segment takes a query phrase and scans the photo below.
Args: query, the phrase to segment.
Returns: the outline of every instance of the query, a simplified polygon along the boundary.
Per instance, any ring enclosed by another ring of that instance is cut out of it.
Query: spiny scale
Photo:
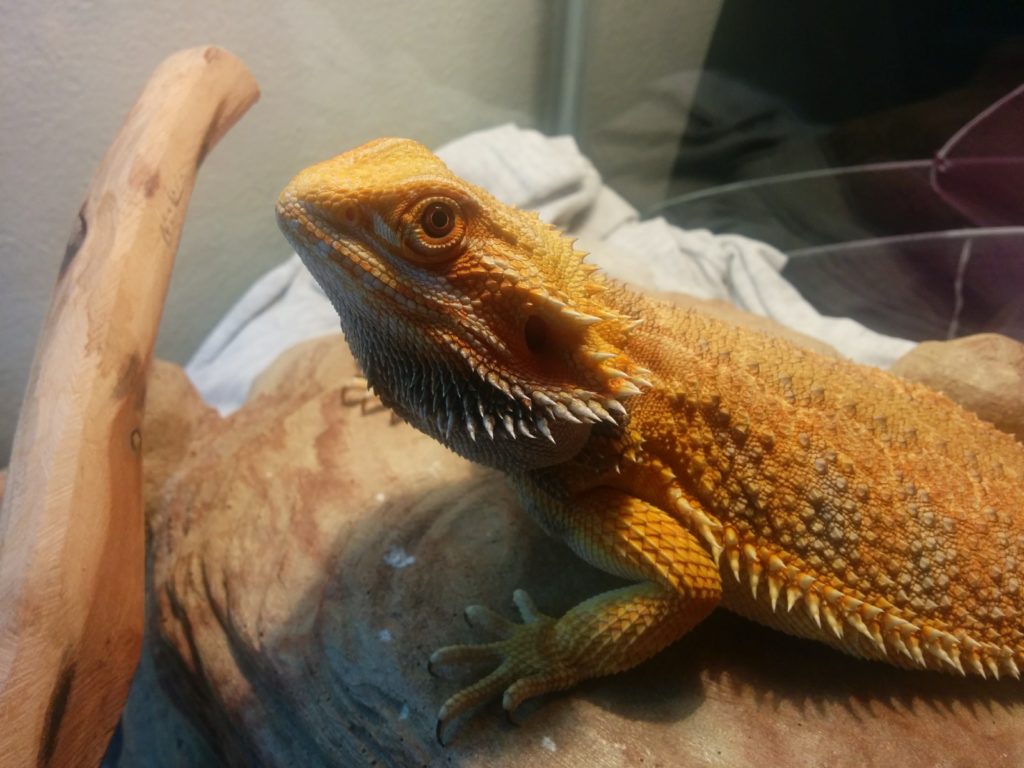
[[[774,614],[784,609],[788,614],[800,603],[817,630],[825,634],[817,639],[851,642],[847,626],[861,638],[856,647],[862,655],[884,659],[901,666],[952,670],[963,676],[969,671],[998,678],[1002,673],[1020,679],[1019,661],[1024,662],[1019,651],[981,642],[963,633],[953,633],[933,626],[919,625],[896,614],[895,609],[871,604],[817,580],[812,576],[786,564],[781,554],[759,550],[752,542],[742,542],[734,527],[726,526],[722,531],[723,549],[729,570],[737,581],[747,580],[752,601],[761,608],[751,609],[743,604],[730,606],[763,622],[768,613]],[[759,594],[758,587],[766,579],[768,590]],[[778,599],[783,592],[787,595],[784,607]]]

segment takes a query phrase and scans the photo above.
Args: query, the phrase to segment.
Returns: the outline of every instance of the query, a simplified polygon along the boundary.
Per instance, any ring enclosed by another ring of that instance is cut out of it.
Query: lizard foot
[[[513,599],[524,623],[520,624],[509,621],[483,606],[471,606],[465,611],[466,622],[501,638],[493,643],[449,646],[439,649],[431,655],[428,668],[432,674],[438,666],[493,662],[497,667],[474,684],[456,693],[443,704],[438,714],[436,736],[442,746],[445,731],[456,718],[502,692],[502,706],[510,719],[519,705],[529,698],[570,687],[581,679],[562,649],[556,635],[557,619],[540,613],[525,590],[515,590]]]
[[[362,414],[366,415],[388,409],[371,390],[368,382],[363,376],[355,376],[342,383],[340,391],[341,403],[347,406],[359,406]],[[401,419],[391,410],[391,425],[398,423]]]

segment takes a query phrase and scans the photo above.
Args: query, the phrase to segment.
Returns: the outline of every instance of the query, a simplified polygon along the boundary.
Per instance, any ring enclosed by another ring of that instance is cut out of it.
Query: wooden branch
[[[143,402],[148,367],[183,220],[198,167],[207,152],[259,97],[256,83],[240,61],[221,49],[206,47],[179,52],[157,67],[96,172],[63,261],[37,351],[15,438],[0,515],[0,766],[98,766],[121,712],[138,658],[143,626],[144,564],[141,464]]]

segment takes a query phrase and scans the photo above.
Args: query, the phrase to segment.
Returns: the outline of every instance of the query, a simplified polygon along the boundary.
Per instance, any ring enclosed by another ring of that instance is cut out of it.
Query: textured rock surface
[[[245,407],[226,420],[204,407],[178,368],[158,365],[151,381],[147,416],[146,461],[150,549],[150,628],[144,659],[113,765],[472,765],[521,766],[629,765],[948,766],[1024,764],[1024,686],[905,671],[849,657],[718,612],[672,648],[632,672],[599,680],[527,707],[519,727],[506,724],[496,703],[485,708],[443,749],[434,742],[434,713],[462,681],[429,677],[425,661],[435,647],[479,637],[461,621],[462,606],[479,601],[510,615],[513,588],[528,588],[543,611],[560,612],[610,582],[547,538],[519,510],[510,486],[500,475],[470,465],[387,414],[343,404],[339,385],[355,371],[340,336],[312,341],[285,354],[259,382]]]
[[[896,362],[891,370],[904,378],[924,383],[944,393],[993,424],[1024,442],[1024,344],[998,334],[979,334],[949,341],[922,343]]]

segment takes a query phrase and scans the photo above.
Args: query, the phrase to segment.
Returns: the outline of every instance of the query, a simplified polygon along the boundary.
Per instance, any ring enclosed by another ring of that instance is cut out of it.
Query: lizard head
[[[276,203],[279,226],[339,312],[343,331],[371,386],[385,403],[411,423],[473,461],[500,466],[527,469],[565,460],[580,449],[596,424],[619,429],[628,413],[622,403],[643,388],[645,371],[634,367],[620,350],[636,321],[612,310],[601,300],[607,281],[573,246],[573,242],[534,215],[501,203],[485,191],[457,177],[424,146],[409,140],[380,139],[302,171],[287,186]]]

